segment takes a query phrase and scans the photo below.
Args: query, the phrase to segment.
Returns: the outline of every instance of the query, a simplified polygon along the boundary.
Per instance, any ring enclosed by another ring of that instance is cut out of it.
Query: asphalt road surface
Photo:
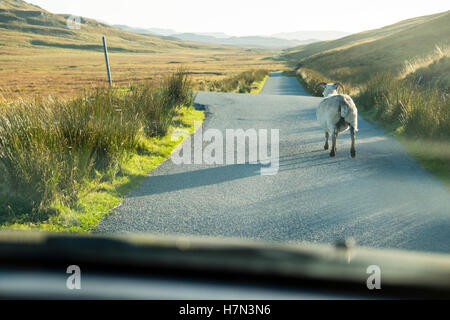
[[[305,89],[301,86],[295,77],[285,77],[280,73],[272,73],[272,75],[265,84],[260,93],[264,95],[280,95],[309,96]]]
[[[267,82],[260,95],[217,93],[198,93],[196,104],[207,106],[207,118],[203,126],[204,131],[210,128],[219,129],[280,129],[280,162],[278,174],[270,176],[260,175],[261,164],[228,164],[220,165],[192,164],[177,165],[168,160],[155,169],[143,183],[131,193],[115,211],[100,223],[98,232],[107,233],[146,232],[160,234],[181,234],[248,238],[286,242],[306,241],[331,243],[350,237],[355,239],[357,245],[450,253],[450,194],[443,184],[423,169],[408,155],[403,147],[381,129],[360,119],[357,137],[357,158],[350,158],[350,137],[349,132],[339,135],[337,157],[329,158],[329,152],[323,150],[324,134],[315,120],[315,108],[322,99],[309,96],[294,78],[287,78],[275,73]]]

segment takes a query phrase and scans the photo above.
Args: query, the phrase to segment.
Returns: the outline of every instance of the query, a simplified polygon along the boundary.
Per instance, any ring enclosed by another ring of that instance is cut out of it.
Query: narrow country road
[[[217,93],[198,93],[196,103],[207,106],[208,115],[202,129],[215,128],[223,132],[227,129],[280,129],[280,167],[277,175],[261,177],[259,164],[229,165],[175,165],[170,159],[154,170],[146,180],[125,199],[122,205],[100,223],[98,233],[143,232],[167,234],[186,234],[250,238],[274,241],[293,241],[332,242],[354,236],[357,245],[450,253],[450,194],[443,184],[424,170],[409,156],[401,145],[379,128],[361,119],[357,139],[357,158],[353,159],[349,157],[350,139],[348,132],[339,136],[337,157],[332,158],[323,150],[324,134],[315,120],[315,108],[322,99],[309,96],[295,79],[275,74],[267,81],[260,95]]]
[[[272,75],[265,84],[260,93],[264,95],[284,95],[305,96],[309,96],[305,89],[301,86],[295,77],[285,77],[280,73],[272,73]]]

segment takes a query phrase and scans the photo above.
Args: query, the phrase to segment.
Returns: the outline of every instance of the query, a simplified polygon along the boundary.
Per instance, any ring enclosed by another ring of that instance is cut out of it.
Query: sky
[[[123,24],[135,27],[149,28],[153,27],[173,29],[179,32],[224,32],[230,35],[240,36],[249,35],[268,35],[280,32],[290,32],[306,30],[330,30],[356,32],[377,28],[410,18],[450,10],[450,3],[446,0],[405,0],[307,0],[157,0],[121,0],[26,0],[54,13],[67,13],[94,19],[112,24]]]

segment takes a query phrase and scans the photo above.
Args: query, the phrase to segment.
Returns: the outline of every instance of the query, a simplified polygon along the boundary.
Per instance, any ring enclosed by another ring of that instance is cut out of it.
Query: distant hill
[[[181,34],[176,34],[172,35],[172,36],[181,40],[198,42],[214,44],[231,45],[235,46],[254,47],[282,48],[287,48],[297,46],[303,42],[296,40],[288,40],[270,37],[256,36],[233,37],[225,38],[218,38],[213,36],[197,34],[193,33],[183,33]]]
[[[167,39],[176,39],[186,41],[219,45],[226,45],[246,47],[266,48],[277,49],[283,49],[309,43],[319,41],[314,39],[307,39],[302,41],[298,40],[288,40],[275,37],[255,36],[248,36],[240,37],[230,36],[224,33],[178,33],[174,32],[170,33],[171,30],[166,29],[148,28],[136,28],[123,25],[115,25],[113,26],[126,31],[142,34],[157,36],[163,36]]]
[[[199,32],[201,33],[196,33],[200,35],[212,36],[216,38],[230,38],[230,36],[222,32]]]
[[[362,32],[332,41],[324,41],[300,46],[286,50],[283,55],[294,67],[299,65],[315,70],[332,79],[337,79],[355,84],[364,82],[378,72],[387,71],[398,73],[404,72],[405,64],[410,66],[409,72],[413,72],[420,67],[425,67],[439,60],[446,63],[440,63],[442,73],[447,73],[446,77],[450,78],[449,64],[445,61],[449,61],[450,43],[450,11],[419,17],[406,20],[378,29]]]
[[[344,37],[352,34],[348,32],[336,31],[331,30],[329,31],[312,31],[304,30],[306,31],[289,32],[277,33],[270,36],[273,37],[290,40],[298,40],[303,41],[313,39],[324,41],[327,40],[332,40]]]
[[[21,48],[41,48],[46,47],[85,50],[101,50],[101,36],[106,35],[108,39],[108,44],[111,51],[130,52],[156,52],[186,48],[195,49],[203,49],[209,47],[205,45],[188,43],[174,39],[164,39],[159,36],[139,34],[118,29],[92,19],[82,18],[74,24],[66,24],[70,15],[62,14],[55,14],[21,0],[0,0],[0,51]]]
[[[153,28],[140,28],[132,27],[125,25],[111,25],[114,27],[125,31],[132,32],[140,34],[148,35],[161,36],[169,36],[176,33],[176,31],[171,29]]]

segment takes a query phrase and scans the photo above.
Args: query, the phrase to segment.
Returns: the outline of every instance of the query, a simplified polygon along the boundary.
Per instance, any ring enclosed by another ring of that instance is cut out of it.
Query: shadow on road
[[[166,175],[152,176],[145,180],[143,184],[134,192],[129,197],[138,197],[153,194],[157,194],[211,185],[250,177],[260,175],[260,170],[262,166],[258,164],[240,164],[238,165],[232,165],[218,166],[192,171],[170,174]]]

